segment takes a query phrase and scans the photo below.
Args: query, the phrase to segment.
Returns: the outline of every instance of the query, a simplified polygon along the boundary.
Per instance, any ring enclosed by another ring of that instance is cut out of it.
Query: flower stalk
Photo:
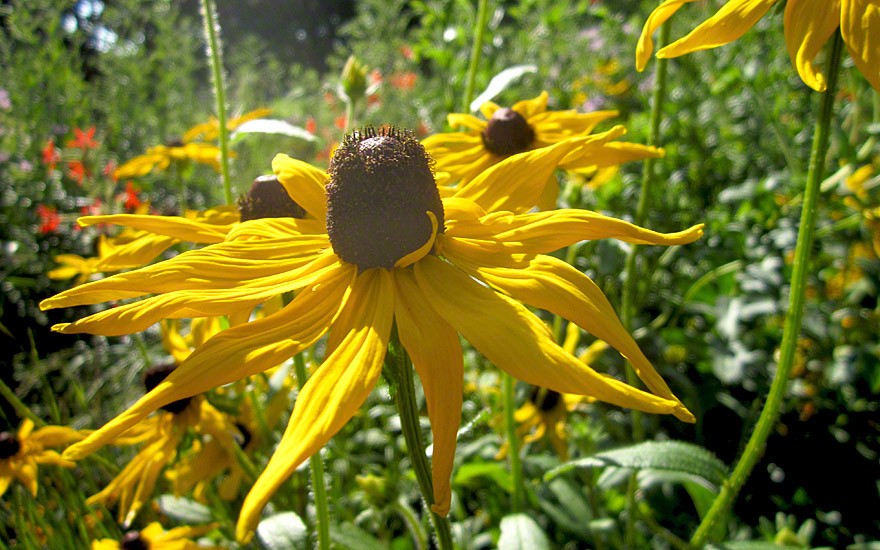
[[[316,516],[316,525],[318,546],[319,550],[330,550],[329,516],[326,491],[324,480],[324,466],[319,452],[309,457],[312,487]],[[301,354],[297,354],[294,358],[294,368],[300,391],[305,384],[307,377],[305,362]]]
[[[219,146],[221,153],[220,165],[224,194],[224,199],[227,205],[233,205],[234,201],[231,186],[229,163],[229,137],[226,118],[226,95],[222,56],[222,47],[220,39],[220,28],[214,0],[201,0],[201,8],[207,45],[207,51],[211,66],[212,81],[215,95],[217,111]]]
[[[508,447],[508,454],[512,480],[511,513],[522,513],[524,506],[523,473],[520,452],[519,440],[516,431],[515,413],[516,409],[515,400],[515,380],[507,373],[502,371],[502,392],[504,416],[504,423]]]
[[[795,358],[798,338],[802,322],[805,294],[816,221],[818,194],[824,171],[835,92],[839,71],[843,42],[839,32],[834,36],[828,61],[827,90],[821,94],[810,158],[791,279],[789,302],[777,369],[765,403],[755,428],[733,472],[725,482],[710,509],[691,538],[690,544],[695,547],[703,546],[718,520],[726,514],[766,448],[766,442],[777,420]]]
[[[479,0],[478,9],[475,21],[474,36],[474,41],[470,58],[463,101],[462,112],[471,113],[470,104],[473,99],[477,70],[481,56],[488,16],[488,0]]]
[[[394,388],[393,394],[400,418],[407,449],[422,495],[429,509],[434,503],[432,477],[421,435],[413,374],[413,367],[406,351],[400,342],[396,327],[393,328],[386,358],[386,373],[390,374]],[[431,512],[431,519],[434,526],[438,546],[440,550],[452,550],[453,546],[449,523],[446,518]]]

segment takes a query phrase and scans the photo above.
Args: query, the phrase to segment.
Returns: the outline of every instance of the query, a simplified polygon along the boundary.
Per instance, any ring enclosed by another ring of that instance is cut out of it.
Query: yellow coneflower
[[[209,546],[201,545],[190,539],[206,534],[216,528],[215,524],[195,527],[187,526],[176,527],[167,531],[156,521],[139,531],[127,531],[120,540],[104,539],[92,541],[92,550],[210,550],[223,548],[219,546]]]
[[[583,209],[516,214],[528,197],[536,198],[560,159],[584,142],[568,141],[513,157],[495,166],[457,194],[441,199],[432,173],[430,157],[409,132],[367,129],[349,135],[335,152],[328,173],[283,155],[276,156],[272,167],[292,199],[310,214],[306,219],[266,218],[239,223],[223,242],[185,253],[164,262],[77,287],[41,303],[44,309],[156,294],[148,298],[113,308],[53,329],[65,333],[120,334],[139,331],[164,318],[237,314],[281,294],[295,292],[295,299],[275,314],[225,330],[197,348],[165,381],[108,424],[65,452],[68,459],[82,458],[132,427],[158,407],[261,372],[310,347],[328,331],[327,355],[299,394],[286,431],[267,466],[246,497],[237,528],[237,538],[248,541],[266,503],[281,484],[305,460],[316,452],[355,414],[379,379],[393,324],[424,386],[434,439],[433,467],[435,513],[446,515],[451,501],[450,477],[462,402],[463,360],[459,334],[497,366],[524,382],[653,413],[672,414],[689,423],[695,419],[651,366],[622,325],[601,290],[582,273],[547,253],[585,239],[614,238],[637,244],[685,244],[702,236],[702,225],[674,234],[662,234]],[[652,394],[598,373],[556,344],[546,325],[520,301],[570,320],[626,355]]]
[[[34,421],[25,418],[21,423],[17,432],[0,432],[0,496],[4,495],[14,478],[20,481],[35,497],[38,489],[37,476],[39,465],[51,465],[68,468],[74,467],[74,463],[65,459],[52,448],[64,446],[82,439],[85,435],[74,429],[63,426],[45,426],[34,430]]]

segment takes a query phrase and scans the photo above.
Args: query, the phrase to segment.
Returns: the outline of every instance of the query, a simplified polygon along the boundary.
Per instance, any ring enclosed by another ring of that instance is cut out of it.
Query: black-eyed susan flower
[[[201,545],[191,539],[207,534],[217,527],[213,524],[196,527],[188,526],[176,527],[166,531],[159,522],[153,522],[140,531],[127,531],[120,540],[108,539],[93,540],[91,550],[203,550],[218,549],[223,547]]]
[[[114,177],[118,179],[140,177],[144,176],[155,170],[163,171],[168,169],[172,162],[182,162],[191,161],[201,164],[206,164],[219,171],[219,163],[220,149],[215,145],[209,143],[195,142],[185,143],[181,141],[173,141],[166,144],[158,145],[151,147],[142,155],[137,156],[127,161],[114,172]]]
[[[236,535],[249,540],[262,510],[277,489],[305,459],[317,452],[356,412],[379,380],[393,324],[424,386],[433,434],[434,512],[445,516],[451,501],[450,477],[462,402],[463,362],[460,334],[495,365],[527,383],[658,414],[672,414],[685,421],[695,420],[652,367],[620,322],[601,290],[587,276],[547,253],[585,239],[614,238],[637,244],[685,244],[702,236],[702,225],[678,233],[662,234],[589,211],[571,210],[516,214],[530,199],[533,205],[559,160],[591,139],[569,140],[505,160],[449,197],[441,199],[426,151],[410,134],[398,131],[368,129],[348,135],[336,152],[327,172],[279,154],[272,167],[293,200],[310,214],[305,219],[265,218],[241,223],[230,232],[225,242],[181,254],[164,262],[71,289],[41,303],[45,309],[154,294],[148,298],[109,309],[54,329],[64,333],[121,334],[143,330],[163,318],[236,314],[279,294],[295,292],[293,300],[277,313],[223,331],[201,346],[155,389],[81,443],[67,449],[66,458],[82,458],[136,424],[158,407],[258,373],[304,350],[329,331],[326,357],[299,393],[288,426],[266,468],[245,498]],[[556,344],[546,325],[521,302],[562,316],[609,343],[629,359],[652,394],[598,373]]]
[[[573,110],[547,111],[548,94],[544,92],[537,97],[517,102],[511,108],[504,108],[491,101],[484,103],[480,109],[486,120],[468,114],[452,113],[447,118],[451,127],[465,127],[466,131],[434,134],[424,139],[422,143],[435,160],[437,173],[448,177],[449,183],[468,182],[490,167],[515,154],[542,148],[576,136],[589,134],[602,122],[618,115],[617,111],[609,110],[581,114]],[[586,150],[563,160],[561,167],[567,170],[596,170],[618,165],[629,161],[663,156],[662,150],[640,144],[612,141],[626,132],[621,126],[615,128],[613,137],[594,150]],[[539,206],[545,210],[554,207],[558,191],[556,179],[547,179]]]
[[[29,419],[24,419],[16,432],[0,432],[0,497],[6,492],[12,481],[16,479],[26,487],[32,495],[36,496],[38,488],[37,477],[39,465],[50,465],[69,468],[74,466],[74,462],[64,459],[54,448],[61,447],[82,439],[85,435],[74,429],[63,426],[44,426],[34,430],[34,422]]]
[[[191,128],[184,133],[182,140],[185,143],[193,142],[198,140],[207,141],[216,141],[219,137],[219,122],[214,116],[208,122],[196,125]],[[268,116],[272,111],[267,108],[260,108],[236,117],[234,117],[228,120],[226,125],[229,131],[233,131],[246,122],[259,119]]]
[[[814,61],[828,40],[838,28],[855,65],[866,78],[874,89],[880,91],[880,0],[787,0],[785,4],[784,21],[785,40],[791,61],[804,83],[816,91],[823,92],[826,88],[826,78],[823,72],[814,65]],[[778,0],[728,0],[716,13],[685,36],[657,51],[658,58],[672,58],[696,51],[714,48],[735,41],[759,21]],[[652,33],[683,6],[695,0],[666,0],[652,12],[645,24],[637,46],[636,57],[637,70],[643,70],[653,51]]]

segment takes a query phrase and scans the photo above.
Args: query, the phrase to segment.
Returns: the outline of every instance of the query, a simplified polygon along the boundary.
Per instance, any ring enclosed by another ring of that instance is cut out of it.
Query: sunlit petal
[[[880,27],[880,2],[876,0],[839,0],[842,9],[840,24],[842,37],[856,66],[876,91],[880,93],[880,37],[878,31]]]
[[[351,292],[351,297],[333,330],[347,335],[314,373],[300,392],[286,430],[271,459],[245,499],[238,522],[236,533],[238,540],[249,540],[259,520],[260,512],[278,488],[304,460],[318,451],[357,411],[375,385],[381,373],[393,318],[394,302],[394,291],[390,272],[384,269],[370,269],[358,276]]]
[[[545,112],[547,107],[549,96],[548,92],[543,91],[536,97],[531,99],[521,100],[516,103],[510,108],[524,117],[527,121],[538,114]],[[487,118],[492,116],[487,114]]]
[[[825,75],[812,62],[840,24],[840,0],[788,0],[785,5],[784,20],[785,39],[791,61],[804,82],[814,90],[822,92],[827,88]]]
[[[99,224],[115,224],[174,238],[188,242],[201,243],[213,243],[222,242],[233,224],[218,225],[178,216],[162,216],[131,214],[116,214],[115,215],[83,216],[77,219],[77,223],[84,227]]]
[[[325,220],[327,207],[326,203],[325,184],[329,178],[326,172],[305,162],[290,157],[284,154],[277,154],[272,161],[272,168],[279,181],[285,188],[292,199],[310,214],[318,220]]]
[[[651,57],[654,48],[653,35],[656,30],[684,5],[697,0],[666,0],[650,14],[644,26],[637,44],[636,55],[636,67],[638,71],[643,71]]]

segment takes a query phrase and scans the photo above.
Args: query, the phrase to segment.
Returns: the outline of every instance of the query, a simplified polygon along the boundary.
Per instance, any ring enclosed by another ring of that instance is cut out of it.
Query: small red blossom
[[[138,196],[139,190],[132,181],[128,181],[126,184],[125,190],[121,196],[123,200],[123,206],[128,210],[134,210],[141,205],[141,201]]]
[[[430,129],[425,121],[420,121],[420,122],[416,130],[417,137],[421,138],[426,136],[430,133]]]
[[[414,72],[404,72],[402,73],[395,73],[390,78],[390,82],[392,86],[400,90],[405,91],[411,90],[415,87],[417,76]]]
[[[399,47],[400,53],[408,60],[412,60],[414,57],[414,53],[412,49],[409,45],[405,44]]]
[[[47,166],[50,171],[54,170],[61,157],[60,151],[55,146],[54,140],[50,138],[42,150],[42,161]]]
[[[379,95],[374,93],[367,96],[367,105],[370,107],[378,106],[382,104],[381,98]]]
[[[334,124],[337,128],[341,130],[345,130],[346,126],[346,117],[344,114],[335,118],[334,123]]]
[[[85,206],[81,207],[81,213],[86,216],[91,215],[100,215],[103,209],[103,205],[100,198],[95,198],[92,203]]]
[[[40,219],[40,224],[38,231],[43,234],[47,234],[56,231],[60,225],[61,218],[57,211],[57,208],[53,206],[47,206],[43,204],[39,204],[36,208],[36,213]]]
[[[98,147],[100,145],[94,139],[96,128],[92,125],[88,130],[84,131],[79,128],[74,129],[75,138],[67,142],[67,147],[78,148],[84,151],[90,149]]]
[[[373,69],[369,75],[369,80],[371,85],[376,85],[381,84],[383,80],[382,73],[377,69]]]
[[[305,127],[306,131],[314,135],[317,130],[317,124],[315,120],[312,116],[309,116],[306,122]]]
[[[80,185],[82,185],[85,178],[91,175],[89,171],[81,161],[76,160],[67,162],[68,175]]]
[[[111,159],[106,164],[102,171],[105,176],[113,180],[114,182],[117,181],[117,177],[115,176],[115,172],[117,168],[117,164],[116,161]]]

